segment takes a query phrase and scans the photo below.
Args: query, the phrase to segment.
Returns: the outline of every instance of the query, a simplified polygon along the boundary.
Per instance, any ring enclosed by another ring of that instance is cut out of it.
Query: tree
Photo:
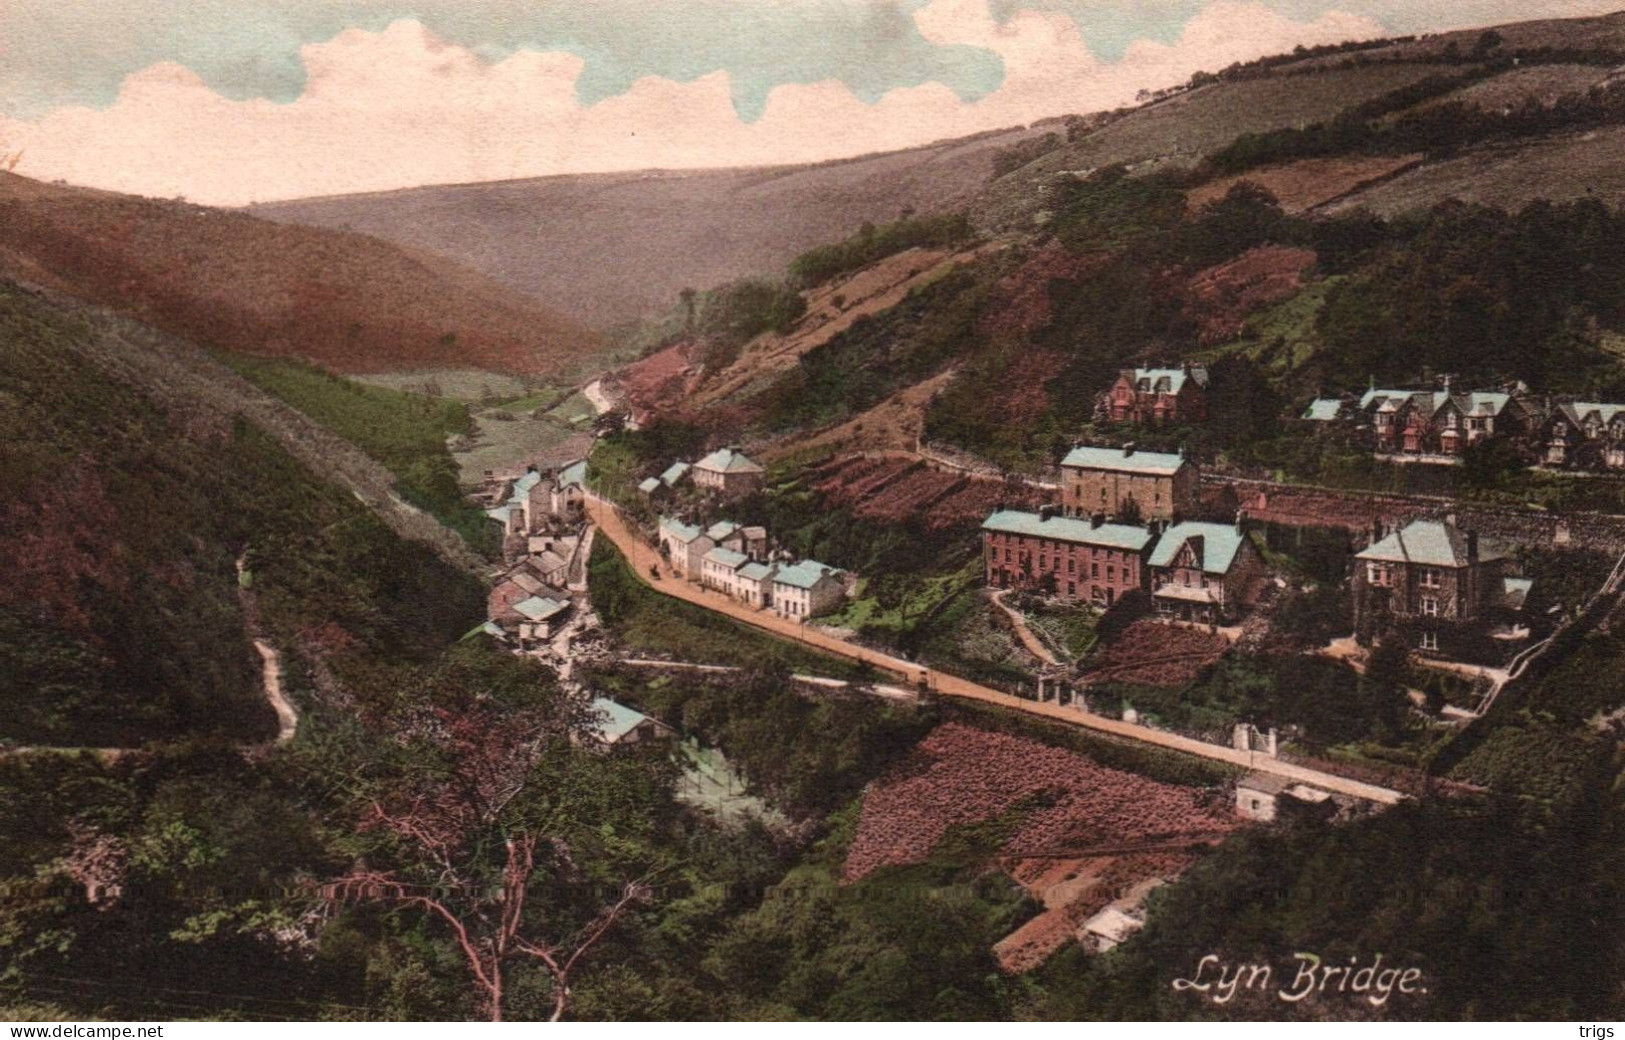
[[[423,913],[443,923],[467,964],[478,1007],[493,1021],[502,1021],[511,965],[517,962],[538,967],[546,976],[554,1022],[569,1010],[572,978],[587,953],[629,910],[650,897],[645,881],[625,881],[607,904],[573,902],[573,894],[590,888],[572,853],[571,831],[581,832],[570,812],[541,793],[572,786],[571,768],[590,768],[599,757],[571,747],[571,736],[585,729],[590,709],[547,684],[538,696],[538,676],[526,667],[517,674],[472,652],[437,675],[430,699],[399,712],[389,721],[404,737],[403,755],[385,764],[369,787],[360,829],[387,839],[379,853],[396,861],[386,870],[360,862],[351,872],[319,888],[319,896],[331,909],[371,901]],[[531,896],[545,874],[560,895],[550,906]]]

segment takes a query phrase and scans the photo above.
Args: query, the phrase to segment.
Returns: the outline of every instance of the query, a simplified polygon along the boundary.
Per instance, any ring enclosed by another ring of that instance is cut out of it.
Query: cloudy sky
[[[896,147],[1129,102],[1138,89],[1175,85],[1193,72],[1303,45],[1479,25],[1534,17],[1594,14],[1620,7],[1620,0],[190,0],[3,0],[0,4],[0,153],[22,152],[18,173],[132,192],[223,204],[408,186],[578,172],[809,161]]]

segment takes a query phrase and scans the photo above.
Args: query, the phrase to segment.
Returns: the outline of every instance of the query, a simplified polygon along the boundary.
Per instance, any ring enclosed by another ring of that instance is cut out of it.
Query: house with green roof
[[[1109,523],[1097,517],[1090,519],[1058,515],[1050,506],[1037,513],[1011,510],[994,511],[982,524],[984,562],[987,584],[992,587],[1041,590],[1066,601],[1089,603],[1102,608],[1109,607],[1128,592],[1144,588],[1147,577],[1147,558],[1154,536],[1143,526]]]
[[[715,547],[715,542],[698,526],[688,524],[676,517],[662,516],[658,524],[658,540],[661,554],[678,576],[693,581],[699,581],[702,573],[702,562],[705,555]]]
[[[1160,615],[1184,620],[1216,623],[1234,618],[1254,602],[1266,569],[1261,555],[1238,525],[1189,521],[1170,526],[1159,537],[1149,557],[1153,601]]]
[[[751,561],[745,554],[717,545],[704,555],[701,562],[700,583],[703,587],[720,592],[733,599],[738,595],[738,571]]]
[[[1542,462],[1549,467],[1572,467],[1597,470],[1625,470],[1625,404],[1597,402],[1564,402],[1555,407],[1542,428]]]
[[[846,585],[842,578],[844,572],[813,560],[802,560],[795,563],[778,567],[771,579],[772,585],[770,609],[784,617],[800,621],[827,613],[837,608],[846,596]]]
[[[1199,475],[1197,466],[1182,453],[1144,452],[1131,443],[1118,448],[1085,446],[1074,447],[1061,462],[1063,511],[1069,517],[1086,517],[1098,515],[1127,522],[1156,519],[1174,519],[1194,513],[1197,502]]]
[[[670,737],[674,733],[668,726],[636,710],[604,697],[595,697],[590,706],[594,717],[585,734],[596,743],[605,748],[638,744]]]
[[[1205,394],[1208,383],[1208,372],[1204,366],[1186,364],[1172,367],[1139,367],[1120,370],[1119,377],[1104,394],[1097,410],[1106,421],[1137,424],[1200,423],[1206,419]]]
[[[1521,606],[1530,586],[1514,578],[1509,586],[1509,557],[1499,546],[1471,531],[1463,531],[1453,520],[1416,520],[1385,534],[1378,528],[1373,543],[1356,555],[1353,580],[1355,633],[1366,640],[1391,631],[1414,634],[1413,645],[1424,651],[1440,651],[1442,638],[1461,634],[1463,626],[1493,621],[1497,612]]]
[[[743,494],[761,488],[765,475],[765,468],[744,454],[739,448],[730,446],[708,454],[693,465],[692,476],[697,486],[717,491],[727,495]]]

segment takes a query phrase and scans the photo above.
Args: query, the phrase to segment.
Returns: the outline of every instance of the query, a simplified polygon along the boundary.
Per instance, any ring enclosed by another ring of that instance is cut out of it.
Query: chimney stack
[[[1092,513],[1090,518],[1091,528],[1096,529],[1102,526],[1105,521],[1105,517],[1103,513]]]
[[[1053,504],[1044,504],[1040,506],[1039,513],[1041,520],[1048,520],[1052,518],[1056,515],[1057,507]]]
[[[1124,444],[1122,451],[1124,458],[1132,456],[1136,448],[1136,444],[1133,442],[1129,442]]]
[[[1469,563],[1477,563],[1479,554],[1479,540],[1477,531],[1471,531],[1466,533],[1466,540],[1467,552]]]

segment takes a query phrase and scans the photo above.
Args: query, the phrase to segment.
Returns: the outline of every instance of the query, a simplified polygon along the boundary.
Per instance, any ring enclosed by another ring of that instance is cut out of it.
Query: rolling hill
[[[11,174],[0,174],[0,273],[99,304],[203,345],[255,355],[304,359],[338,372],[357,373],[435,368],[479,368],[532,376],[556,375],[605,348],[596,334],[529,297],[444,259],[356,233],[283,224],[232,211],[41,183]]]
[[[599,329],[651,315],[671,305],[683,287],[701,289],[740,277],[775,272],[803,250],[846,236],[864,223],[890,220],[906,209],[934,213],[963,207],[989,178],[997,152],[1056,127],[1016,129],[902,151],[806,166],[570,176],[425,188],[264,204],[249,212],[288,223],[355,230],[444,255],[561,309]]]

